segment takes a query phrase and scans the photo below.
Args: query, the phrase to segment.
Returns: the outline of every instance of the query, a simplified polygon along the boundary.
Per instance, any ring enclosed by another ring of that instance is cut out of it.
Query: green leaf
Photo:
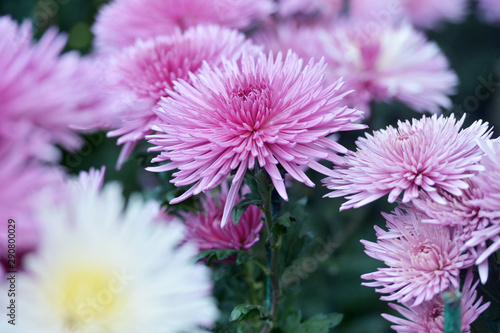
[[[208,250],[202,251],[195,257],[195,261],[199,261],[200,259],[207,258],[207,263],[209,263],[215,259],[219,260],[223,260],[228,258],[232,256],[236,256],[236,264],[240,265],[246,262],[249,258],[248,252],[238,250],[230,249],[215,249],[213,250]]]
[[[263,206],[262,200],[252,199],[243,199],[235,205],[234,205],[231,216],[233,220],[234,225],[238,224],[241,217],[243,215],[250,205],[255,205],[259,207]]]
[[[284,227],[287,228],[291,226],[292,222],[296,222],[297,220],[295,217],[290,215],[290,213],[285,213],[285,214],[281,216],[275,220],[275,223]]]
[[[342,321],[343,315],[338,313],[326,314],[320,314],[310,318],[307,320],[301,323],[301,314],[299,310],[297,312],[287,317],[286,319],[284,331],[288,333],[328,333],[330,329],[336,326]]]
[[[229,320],[232,321],[242,320],[248,318],[250,315],[259,314],[261,319],[264,319],[269,318],[269,313],[265,310],[263,306],[258,305],[240,304],[235,307],[231,313]]]
[[[301,325],[303,333],[329,333],[330,329],[336,326],[342,321],[343,315],[338,313],[334,313],[330,314],[320,314],[313,317],[307,320]]]
[[[261,198],[261,193],[258,181],[255,177],[255,176],[248,172],[247,172],[244,177],[244,183],[247,184],[250,189],[250,192],[245,194],[244,196],[246,199],[253,200],[260,200]]]

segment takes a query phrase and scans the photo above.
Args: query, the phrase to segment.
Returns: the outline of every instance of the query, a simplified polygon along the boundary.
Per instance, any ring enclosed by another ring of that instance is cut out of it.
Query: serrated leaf
[[[233,224],[236,225],[238,224],[241,217],[243,215],[250,205],[255,205],[259,207],[262,207],[262,200],[254,199],[246,199],[246,198],[235,204],[232,211],[231,216],[233,220]]]
[[[274,222],[286,228],[290,227],[292,222],[296,222],[297,221],[295,217],[292,216],[288,213],[285,214],[279,217]]]
[[[248,318],[250,315],[255,314],[259,314],[262,319],[268,318],[269,316],[268,312],[265,310],[263,306],[258,305],[240,304],[235,307],[231,313],[229,320],[232,321],[242,320]]]

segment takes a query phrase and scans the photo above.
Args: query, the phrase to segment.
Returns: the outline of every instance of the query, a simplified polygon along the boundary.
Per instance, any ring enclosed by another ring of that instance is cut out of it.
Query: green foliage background
[[[328,191],[319,185],[314,189],[295,183],[290,190],[292,199],[307,198],[306,210],[308,215],[301,221],[303,232],[311,236],[309,244],[292,266],[297,272],[292,272],[293,288],[288,297],[296,297],[304,319],[320,313],[341,312],[345,318],[333,332],[361,333],[368,332],[391,332],[389,323],[380,317],[381,312],[393,313],[386,303],[379,300],[373,289],[361,286],[360,275],[375,270],[379,263],[364,254],[360,239],[375,240],[373,224],[384,225],[379,211],[390,211],[393,207],[382,200],[360,209],[339,213],[339,208],[344,199],[321,199]],[[445,25],[441,30],[428,33],[429,38],[436,41],[450,60],[452,66],[459,76],[461,83],[453,100],[456,116],[462,117],[460,105],[472,100],[468,96],[475,96],[477,87],[481,85],[481,77],[487,80],[491,76],[495,82],[500,81],[500,29],[479,21],[472,2],[470,14],[464,23]],[[69,35],[67,50],[75,50],[85,53],[90,52],[93,37],[90,29],[98,9],[106,0],[0,0],[0,15],[10,15],[19,21],[29,18],[33,20],[36,33],[39,37],[49,26],[55,26]],[[126,163],[123,169],[116,171],[114,167],[119,151],[115,139],[108,139],[103,132],[84,136],[85,144],[80,152],[65,152],[62,163],[71,174],[93,167],[107,166],[106,180],[118,180],[123,183],[126,195],[145,186],[149,195],[169,197],[173,194],[157,187],[157,176],[145,172],[143,168],[148,162],[148,155],[137,156]],[[395,125],[398,119],[408,119],[421,116],[399,104],[377,104],[369,121],[370,130],[376,130],[391,124]],[[484,119],[496,127],[495,136],[500,133],[500,85],[494,87],[492,94],[467,115],[466,125],[477,119]],[[325,260],[310,259],[323,248],[325,241],[333,244],[334,252]],[[343,134],[340,140],[347,147],[353,149],[355,140],[362,132]],[[477,322],[474,332],[487,332],[483,322]],[[316,184],[320,184],[321,176],[310,174]]]

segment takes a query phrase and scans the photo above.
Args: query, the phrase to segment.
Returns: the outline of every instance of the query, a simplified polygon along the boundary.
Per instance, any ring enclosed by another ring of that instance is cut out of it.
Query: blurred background
[[[344,199],[321,199],[328,189],[319,186],[313,190],[295,182],[290,191],[292,199],[302,199],[308,213],[301,220],[302,233],[309,236],[308,245],[301,255],[286,271],[288,294],[296,296],[304,318],[320,313],[339,312],[344,314],[344,321],[333,331],[350,333],[373,332],[391,332],[389,323],[381,317],[379,313],[393,313],[386,303],[378,300],[379,295],[371,288],[361,286],[360,275],[376,270],[379,263],[365,255],[359,239],[376,240],[373,225],[384,225],[380,211],[390,212],[394,207],[382,200],[359,209],[339,213],[339,208]],[[454,111],[458,119],[466,112],[466,126],[481,118],[496,127],[494,137],[500,134],[500,28],[481,22],[476,13],[475,6],[472,1],[467,19],[459,24],[446,24],[441,30],[427,32],[428,37],[437,42],[447,56],[461,82],[457,92],[452,98],[455,109],[445,112],[445,116]],[[48,28],[54,26],[68,35],[67,51],[75,50],[84,54],[91,52],[93,37],[91,29],[96,13],[107,0],[0,0],[0,15],[9,15],[18,20],[31,19],[38,37]],[[155,177],[143,170],[148,163],[148,157],[137,155],[128,161],[120,171],[114,170],[119,151],[115,139],[107,139],[105,133],[99,132],[84,137],[85,144],[80,152],[65,152],[62,163],[69,173],[74,173],[94,167],[107,166],[106,180],[118,180],[123,183],[126,195],[144,188],[151,192],[165,191],[155,187]],[[396,124],[398,120],[421,116],[400,104],[375,104],[369,131]],[[355,147],[354,142],[361,132],[342,134],[340,140],[343,145],[351,149]],[[485,324],[478,320],[472,332],[487,332]],[[477,89],[481,86],[481,92],[489,91],[488,98],[477,96]],[[319,185],[322,177],[311,172],[311,179]]]

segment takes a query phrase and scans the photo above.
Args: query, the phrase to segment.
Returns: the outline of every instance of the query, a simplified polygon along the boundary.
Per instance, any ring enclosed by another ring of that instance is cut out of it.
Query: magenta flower
[[[425,191],[432,199],[441,204],[447,203],[437,190],[441,189],[459,197],[469,186],[465,180],[474,176],[474,171],[479,171],[484,168],[478,164],[483,153],[474,139],[487,138],[492,134],[487,123],[477,121],[467,128],[461,129],[465,116],[457,122],[453,114],[449,117],[425,116],[419,120],[399,122],[397,128],[389,126],[385,129],[379,130],[358,139],[356,152],[348,154],[345,159],[345,165],[335,168],[334,175],[323,180],[327,187],[333,191],[325,196],[330,197],[347,196],[348,201],[341,206],[341,210],[360,207],[389,193],[388,201],[393,202],[404,192],[402,201],[406,203],[419,197],[419,190]]]
[[[374,272],[360,276],[366,280],[376,280],[372,282],[366,282],[362,285],[373,287],[382,287],[375,291],[389,295],[380,297],[382,300],[391,301],[397,300],[402,303],[412,303],[412,306],[417,306],[423,302],[432,300],[435,296],[451,287],[459,289],[459,270],[473,265],[473,260],[466,254],[461,253],[461,245],[454,231],[450,228],[432,225],[420,222],[427,217],[409,207],[403,207],[408,213],[396,209],[393,214],[383,214],[386,219],[388,232],[375,225],[378,241],[375,243],[364,240],[360,240],[365,246],[365,252],[371,257],[384,262],[389,267],[381,268]]]
[[[373,26],[380,26],[388,21],[392,21],[396,22],[405,19],[409,20],[414,25],[420,28],[433,29],[441,27],[443,22],[451,22],[455,23],[464,19],[467,13],[468,4],[467,0],[444,0],[440,1],[430,0],[403,0],[399,1],[387,0],[350,0],[350,15],[362,19],[364,23],[363,30],[368,30],[373,29]]]
[[[162,152],[152,162],[170,161],[170,163],[147,169],[159,172],[178,169],[172,181],[176,186],[195,184],[181,196],[171,201],[172,205],[189,197],[214,188],[223,182],[230,174],[232,170],[236,170],[224,209],[221,222],[223,226],[227,223],[246,171],[255,167],[257,161],[259,166],[267,171],[278,193],[287,201],[286,186],[277,166],[281,165],[293,178],[312,187],[313,183],[302,170],[301,166],[307,166],[323,174],[330,174],[330,170],[316,161],[318,157],[338,164],[343,161],[335,152],[348,152],[345,148],[326,136],[339,131],[362,129],[364,125],[354,123],[362,118],[362,112],[341,106],[343,95],[338,93],[342,85],[340,81],[324,88],[324,63],[311,61],[305,67],[296,54],[290,52],[283,61],[281,53],[275,58],[262,54],[256,59],[244,55],[240,64],[234,60],[223,62],[223,70],[204,65],[198,77],[190,75],[194,85],[182,80],[175,84],[176,91],[171,93],[172,98],[163,99],[156,114],[162,119],[153,129],[165,133],[149,136],[148,140],[158,146],[151,150]]]
[[[116,0],[103,7],[97,17],[93,30],[96,36],[96,46],[101,51],[113,51],[131,45],[138,39],[146,39],[162,35],[166,35],[201,24],[218,24],[230,28],[238,29],[247,27],[255,20],[262,20],[269,16],[275,10],[273,0],[185,0],[181,1],[173,0]]]
[[[433,113],[439,113],[441,108],[449,109],[452,105],[448,95],[453,94],[458,81],[454,72],[450,70],[448,61],[436,44],[427,40],[424,34],[405,24],[380,26],[377,30],[360,33],[358,29],[362,21],[354,20],[344,20],[325,28],[321,26],[303,27],[288,24],[278,25],[274,31],[261,34],[254,38],[274,50],[286,50],[290,48],[304,58],[325,57],[327,64],[327,81],[332,82],[343,76],[345,80],[344,91],[354,89],[357,93],[348,95],[346,101],[349,106],[367,109],[371,101],[386,101],[399,100],[419,112],[429,111]]]
[[[259,241],[259,234],[263,226],[261,210],[256,206],[251,205],[241,217],[238,224],[234,225],[231,218],[226,226],[222,228],[221,223],[223,212],[223,208],[227,199],[228,193],[227,183],[224,182],[221,187],[221,192],[216,196],[209,195],[203,196],[201,200],[202,210],[196,214],[192,213],[182,213],[187,225],[187,233],[186,240],[191,240],[198,245],[200,251],[214,249],[224,249],[247,250]],[[241,196],[237,196],[236,200],[240,200]]]
[[[124,102],[116,107],[121,109],[123,122],[119,128],[109,133],[110,137],[121,136],[117,143],[124,146],[118,161],[118,166],[122,165],[124,161],[130,154],[138,141],[144,139],[146,135],[151,133],[150,127],[158,119],[153,111],[160,99],[169,95],[169,91],[173,89],[173,81],[180,79],[190,82],[188,73],[197,73],[204,61],[215,66],[221,66],[223,56],[228,59],[239,59],[244,51],[254,56],[260,52],[260,48],[245,40],[245,36],[237,31],[215,26],[199,26],[189,29],[182,34],[176,33],[170,36],[161,36],[144,41],[138,40],[134,45],[124,49],[111,62],[111,76],[114,81],[115,96]]]
[[[436,295],[433,299],[413,307],[405,307],[392,303],[388,304],[407,319],[400,318],[387,314],[382,314],[383,317],[394,324],[391,328],[400,333],[425,333],[440,333],[444,332],[444,303],[441,295]],[[476,301],[477,294],[476,289],[478,282],[476,282],[472,286],[472,275],[470,269],[466,276],[461,293],[462,294],[461,301],[462,322],[461,333],[470,333],[470,326],[479,316],[483,312],[487,309],[490,304],[489,302],[482,305],[482,296]]]
[[[77,53],[70,52],[60,55],[67,40],[53,29],[48,30],[37,43],[32,43],[31,23],[27,22],[20,25],[8,17],[0,17],[0,34],[6,38],[0,38],[0,52],[2,60],[0,66],[0,138],[17,141],[27,149],[31,144],[37,147],[32,149],[33,154],[38,151],[39,158],[45,152],[55,158],[53,145],[58,144],[68,149],[76,149],[81,143],[77,134],[70,128],[86,129],[95,127],[106,122],[109,102],[104,96],[105,84],[101,79],[101,73],[97,69],[97,64],[81,58]],[[46,155],[43,159],[50,159]]]

